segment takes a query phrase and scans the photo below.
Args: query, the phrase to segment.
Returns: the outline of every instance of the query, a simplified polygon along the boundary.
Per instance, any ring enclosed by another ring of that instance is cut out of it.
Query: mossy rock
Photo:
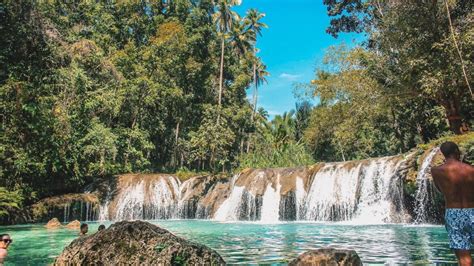
[[[137,221],[129,222],[125,221],[116,223],[106,229],[86,237],[81,237],[73,241],[62,253],[55,261],[54,265],[223,265],[226,263],[217,252],[203,245],[197,244],[176,236],[164,229],[144,221]]]

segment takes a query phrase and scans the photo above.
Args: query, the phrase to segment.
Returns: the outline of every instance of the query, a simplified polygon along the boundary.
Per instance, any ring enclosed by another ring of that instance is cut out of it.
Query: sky
[[[268,83],[259,87],[258,101],[258,107],[262,107],[269,112],[270,118],[295,108],[297,99],[294,95],[294,85],[298,83],[309,83],[314,77],[316,67],[321,64],[325,51],[329,46],[344,43],[351,45],[358,36],[353,34],[343,34],[336,39],[325,32],[330,20],[327,14],[327,10],[321,0],[243,0],[241,5],[234,8],[242,17],[249,8],[255,8],[266,15],[262,21],[268,25],[268,29],[263,29],[262,36],[258,38],[257,46],[260,51],[258,54],[267,66],[267,70],[271,77],[267,77]],[[247,93],[250,99],[252,95],[250,88]]]

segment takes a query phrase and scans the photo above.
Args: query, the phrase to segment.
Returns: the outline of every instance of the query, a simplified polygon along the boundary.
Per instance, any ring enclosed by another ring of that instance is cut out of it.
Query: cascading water
[[[391,222],[399,219],[393,216],[403,216],[404,211],[402,202],[403,198],[401,184],[397,175],[397,170],[404,161],[392,157],[373,159],[369,162],[357,162],[328,164],[324,166],[315,174],[307,197],[304,204],[305,214],[304,219],[308,220],[325,221],[350,221],[364,223],[378,223]]]
[[[416,180],[417,189],[415,197],[416,202],[415,205],[415,216],[416,214],[415,223],[421,224],[427,222],[429,206],[433,205],[432,204],[433,196],[433,184],[431,180],[431,176],[430,169],[431,163],[434,157],[438,152],[440,148],[434,148],[424,159],[418,172]]]
[[[305,200],[306,196],[306,192],[304,186],[304,182],[302,178],[298,177],[296,179],[295,191],[296,199],[296,220],[300,220],[305,217],[303,216],[305,215],[304,210]]]
[[[273,222],[277,222],[279,219],[279,207],[280,203],[281,195],[280,196],[281,185],[279,181],[280,177],[278,176],[276,183],[276,188],[274,189],[271,184],[268,184],[262,199],[261,217],[261,221],[269,223]]]
[[[120,177],[115,189],[107,193],[99,208],[99,220],[164,219],[174,218],[195,219],[213,219],[221,221],[258,221],[269,223],[286,220],[331,221],[348,221],[356,223],[370,223],[403,222],[407,220],[403,201],[403,189],[401,169],[405,169],[406,160],[401,157],[387,157],[375,159],[340,163],[329,163],[307,168],[248,169],[228,180],[205,176],[192,178],[182,183],[176,177],[167,175],[128,175]]]
[[[138,182],[132,177],[127,177],[128,179],[124,181],[124,187],[119,191],[115,202],[108,200],[99,208],[100,212],[99,219],[121,220],[154,219],[164,219],[173,218],[177,206],[180,193],[179,189],[180,183],[174,176],[160,176],[157,178],[145,178],[141,179],[137,178]]]
[[[311,186],[304,204],[306,205],[299,207],[305,210],[305,220],[330,221],[345,220],[349,220],[355,210],[356,202],[356,196],[360,166],[347,169],[343,163],[338,164],[329,164],[322,167],[315,175]]]

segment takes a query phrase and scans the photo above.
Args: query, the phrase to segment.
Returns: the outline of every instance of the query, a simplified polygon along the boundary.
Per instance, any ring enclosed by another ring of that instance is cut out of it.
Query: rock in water
[[[57,218],[54,218],[49,221],[48,222],[45,226],[47,229],[53,229],[60,228],[62,226],[60,222]]]
[[[300,255],[295,259],[288,264],[292,266],[315,265],[329,265],[340,266],[344,265],[351,266],[358,266],[362,265],[360,258],[354,250],[341,250],[329,248],[324,249],[320,249],[316,250],[308,251]]]
[[[89,236],[81,237],[73,241],[70,245],[65,248],[60,256],[56,258],[54,265],[156,265],[223,265],[226,263],[217,252],[203,245],[197,244],[176,236],[164,229],[144,221],[123,221],[114,224],[107,229],[98,232]]]
[[[75,220],[71,222],[66,225],[67,228],[72,229],[80,229],[81,224],[80,221],[76,220]]]

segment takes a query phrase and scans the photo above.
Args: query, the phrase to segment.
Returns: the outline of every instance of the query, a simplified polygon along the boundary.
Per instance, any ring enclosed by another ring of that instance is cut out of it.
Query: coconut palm
[[[254,74],[254,85],[255,83],[253,98],[253,110],[251,116],[251,121],[255,123],[257,123],[257,121],[253,118],[256,114],[257,98],[258,87],[262,84],[267,82],[266,78],[270,74],[266,71],[266,67],[261,61],[258,57],[253,56]],[[251,137],[252,133],[249,133],[249,139],[247,143],[247,152],[249,152],[250,148]]]
[[[264,23],[260,21],[265,17],[265,14],[259,12],[255,9],[250,9],[247,13],[245,18],[244,23],[250,34],[252,34],[253,44],[253,51],[255,56],[257,52],[256,45],[257,36],[261,36],[261,32],[263,28],[269,27]],[[254,86],[253,99],[254,109],[252,115],[252,121],[256,111],[257,96],[258,90],[257,71],[257,65],[259,61],[255,60],[253,64],[253,79],[255,87]]]
[[[269,72],[267,72],[266,67],[258,57],[254,57],[253,63],[254,67],[254,85],[253,102],[253,106],[252,121],[255,114],[257,106],[258,92],[258,87],[264,83],[268,83],[266,77],[269,76]]]
[[[221,106],[222,98],[223,78],[224,63],[225,41],[227,33],[231,30],[234,24],[237,14],[233,11],[231,9],[232,6],[240,4],[240,1],[236,0],[217,0],[215,4],[216,6],[216,13],[213,14],[213,19],[217,26],[220,34],[221,40],[221,52],[220,65],[219,88],[218,104],[220,108]]]
[[[255,40],[255,35],[252,30],[248,29],[242,21],[235,22],[229,34],[230,36],[230,42],[232,46],[235,50],[238,56],[241,57],[245,56],[249,51],[252,51]]]

